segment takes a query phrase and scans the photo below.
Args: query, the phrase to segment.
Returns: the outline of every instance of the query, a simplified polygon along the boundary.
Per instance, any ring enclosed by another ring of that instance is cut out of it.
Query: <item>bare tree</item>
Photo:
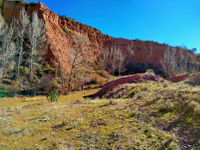
[[[109,53],[110,53],[108,48],[105,48],[103,49],[98,61],[98,66],[103,69],[108,69],[108,66],[106,65],[108,65],[110,60],[109,59],[110,55],[109,57]]]
[[[45,53],[45,49],[44,47],[45,47],[44,43],[46,42],[45,35],[45,31],[46,31],[44,22],[38,18],[37,12],[34,12],[33,14],[32,21],[29,27],[29,33],[28,33],[30,44],[29,49],[30,47],[29,64],[29,79],[32,80],[33,70],[33,65],[34,61],[39,61],[38,58],[41,59],[41,56],[40,58],[42,52]],[[44,51],[39,51],[39,49],[43,50]],[[40,49],[43,48],[44,48],[44,49]]]
[[[119,75],[122,75],[120,74],[126,70],[125,66],[127,62],[126,59],[127,59],[126,55],[124,55],[122,51],[119,51],[118,56],[118,62],[119,60],[118,65],[118,71]]]
[[[187,71],[187,67],[188,59],[186,58],[187,54],[187,50],[185,50],[181,48],[179,52],[179,56],[178,63],[179,67],[177,68],[177,72],[182,73],[188,72]]]
[[[118,54],[117,50],[116,45],[113,47],[111,47],[110,56],[111,63],[110,67],[111,66],[112,73],[114,76],[116,69],[117,71],[118,63],[117,65],[118,61]]]
[[[106,48],[104,48],[98,62],[100,67],[104,68],[102,69],[107,69],[108,71],[114,75],[116,71],[119,75],[126,70],[125,68],[127,56],[124,51],[115,45],[113,47],[112,45],[110,49]],[[130,48],[128,48],[127,51],[127,53],[131,53]]]
[[[170,46],[168,46],[164,54],[163,60],[162,58],[161,61],[161,65],[163,70],[165,74],[165,75],[170,76],[168,75],[173,75],[175,72],[177,65],[177,60],[175,55],[176,53],[176,48],[174,48],[170,49]]]
[[[1,42],[0,47],[0,64],[1,68],[0,73],[0,79],[2,78],[4,71],[4,70],[9,64],[12,60],[15,54],[15,45],[13,41],[13,37],[15,29],[15,25],[13,21],[10,26],[9,28],[5,23],[3,23],[4,21],[1,17],[0,19],[0,44]]]
[[[70,51],[69,58],[70,66],[70,70],[68,82],[68,91],[72,90],[71,89],[71,83],[73,75],[75,69],[82,64],[83,64],[84,60],[83,57],[83,53],[84,49],[86,49],[89,44],[89,42],[87,38],[86,37],[86,36],[79,34],[78,34],[75,36],[74,43],[70,42],[73,47],[74,48]]]
[[[196,61],[195,58],[196,58],[194,53],[192,53],[192,52],[185,49],[183,49],[181,48],[179,52],[178,62],[178,66],[177,71],[179,73],[183,73],[190,72],[190,71],[194,72],[198,69],[196,69],[194,64],[192,63]]]
[[[18,19],[16,20],[15,20],[17,24],[17,28],[18,30],[17,34],[18,38],[18,42],[17,49],[18,53],[17,68],[17,75],[19,78],[19,68],[21,64],[22,59],[23,51],[24,48],[23,48],[25,36],[26,36],[28,28],[30,22],[30,18],[27,14],[25,10],[26,9],[22,9],[20,13],[20,15]]]
[[[57,56],[59,63],[59,72],[61,80],[62,90],[61,88],[61,93],[64,94],[64,90],[66,89],[67,73],[64,67],[64,64],[66,60],[66,58],[63,53],[61,49],[59,49],[58,52],[58,56]]]
[[[112,48],[105,48],[103,49],[100,57],[99,56],[98,65],[101,67],[99,68],[105,69],[110,73],[114,74],[115,71],[117,67],[116,60],[116,56],[115,56],[116,54],[113,46],[110,47]]]
[[[195,53],[196,52],[192,52],[192,53],[188,51],[189,61],[188,73],[189,72],[198,72],[198,66],[197,63],[198,65],[197,56]]]
[[[2,14],[0,13],[0,31],[2,31],[3,28],[5,24],[5,22],[2,16]],[[3,33],[1,32],[1,33]],[[1,35],[2,35],[2,34]]]
[[[130,57],[133,57],[134,55],[134,41],[131,41],[131,45],[129,45],[127,49],[126,49],[128,54],[129,54]]]
[[[149,51],[148,56],[147,68],[149,69],[149,66],[151,62],[150,61],[152,55],[152,51],[153,47],[151,42],[149,49],[147,50]]]
[[[195,65],[196,57],[193,53],[184,48],[180,48],[180,49],[178,52],[176,48],[169,49],[171,48],[168,46],[165,52],[164,57],[161,61],[161,65],[164,73],[167,77],[168,76],[172,75],[176,73],[182,73],[193,72],[197,71],[197,66]],[[175,56],[176,54],[177,52],[177,56]]]

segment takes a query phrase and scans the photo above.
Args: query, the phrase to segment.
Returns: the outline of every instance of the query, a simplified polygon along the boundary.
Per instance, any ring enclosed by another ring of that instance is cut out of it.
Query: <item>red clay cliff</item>
[[[59,62],[60,55],[64,55],[64,65],[67,71],[69,67],[68,51],[73,48],[69,43],[69,39],[73,37],[77,34],[80,33],[84,35],[89,39],[90,45],[85,53],[85,57],[91,62],[95,62],[98,58],[104,48],[110,48],[113,46],[115,46],[126,52],[128,57],[127,60],[135,63],[144,64],[150,63],[155,66],[159,66],[160,62],[164,55],[166,48],[167,50],[167,45],[154,42],[150,41],[130,40],[118,38],[114,38],[110,36],[105,35],[98,30],[94,28],[75,21],[76,20],[70,19],[65,19],[60,17],[55,13],[54,13],[43,4],[41,2],[37,4],[33,5],[28,5],[17,2],[8,1],[4,3],[3,12],[3,17],[7,20],[18,17],[21,9],[24,8],[26,9],[29,15],[33,12],[37,10],[39,18],[43,19],[46,25],[46,36],[49,44],[48,48],[47,59],[53,66],[57,66]],[[73,35],[68,35],[65,31],[66,29],[71,31]],[[193,55],[192,53],[188,51],[188,54]]]

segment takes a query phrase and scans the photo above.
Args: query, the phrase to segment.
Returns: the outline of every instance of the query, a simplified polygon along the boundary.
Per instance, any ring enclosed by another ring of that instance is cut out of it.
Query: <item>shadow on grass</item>
[[[164,143],[162,147],[157,150],[164,150],[169,147],[170,143],[174,140],[170,139],[168,141]]]
[[[177,130],[177,134],[179,137],[179,139],[182,139],[182,143],[185,143],[187,146],[188,144],[193,146],[193,148],[199,148],[200,130],[200,115],[195,115],[194,112],[188,109],[187,109],[175,120],[171,123],[170,122],[169,126],[166,128],[168,132],[169,131],[173,130],[175,127]],[[188,120],[192,120],[193,121],[188,121]]]

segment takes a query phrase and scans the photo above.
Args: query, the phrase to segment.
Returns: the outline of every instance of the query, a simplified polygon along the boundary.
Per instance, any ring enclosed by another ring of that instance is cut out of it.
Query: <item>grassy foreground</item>
[[[20,98],[4,98],[0,99],[0,149],[53,149],[131,149],[147,149],[151,150],[156,149],[189,149],[193,148],[194,150],[200,148],[200,95],[199,88],[194,88],[183,83],[176,84],[148,82],[149,83],[142,83],[122,85],[107,96],[109,99],[98,100],[100,99],[91,100],[87,99],[85,101],[82,97],[96,92],[96,90],[91,90],[73,93],[68,96],[60,97],[58,102],[47,102],[46,97]]]

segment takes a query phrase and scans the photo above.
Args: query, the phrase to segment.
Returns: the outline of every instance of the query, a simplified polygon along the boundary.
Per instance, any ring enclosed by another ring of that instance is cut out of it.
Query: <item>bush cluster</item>
[[[198,102],[192,101],[189,103],[188,104],[189,108],[195,112],[193,113],[200,115],[200,104]]]
[[[2,86],[5,86],[6,89],[10,89],[8,90],[13,92],[12,93],[23,95],[29,95],[34,96],[35,94],[38,95],[46,95],[46,94],[51,92],[52,91],[59,91],[60,89],[60,83],[61,85],[59,74],[57,71],[58,70],[49,66],[51,65],[43,63],[45,64],[41,65],[39,65],[32,71],[34,72],[32,81],[29,78],[29,72],[30,72],[27,66],[20,66],[19,70],[20,74],[20,77],[18,78],[14,77],[16,78],[12,77],[15,76],[16,70],[12,71],[13,72],[7,71],[5,72],[4,76],[1,81]],[[12,95],[10,94],[6,94],[2,91],[5,91],[3,87],[0,92],[1,93],[0,95]],[[4,97],[2,96],[0,96],[0,97]],[[32,91],[34,92],[29,92]]]
[[[14,1],[22,3],[29,5],[34,5],[38,3],[36,1],[28,2],[24,1],[26,0],[14,0]]]
[[[59,97],[60,96],[58,92],[50,92],[50,93],[46,95],[47,100],[50,102],[57,102]]]

